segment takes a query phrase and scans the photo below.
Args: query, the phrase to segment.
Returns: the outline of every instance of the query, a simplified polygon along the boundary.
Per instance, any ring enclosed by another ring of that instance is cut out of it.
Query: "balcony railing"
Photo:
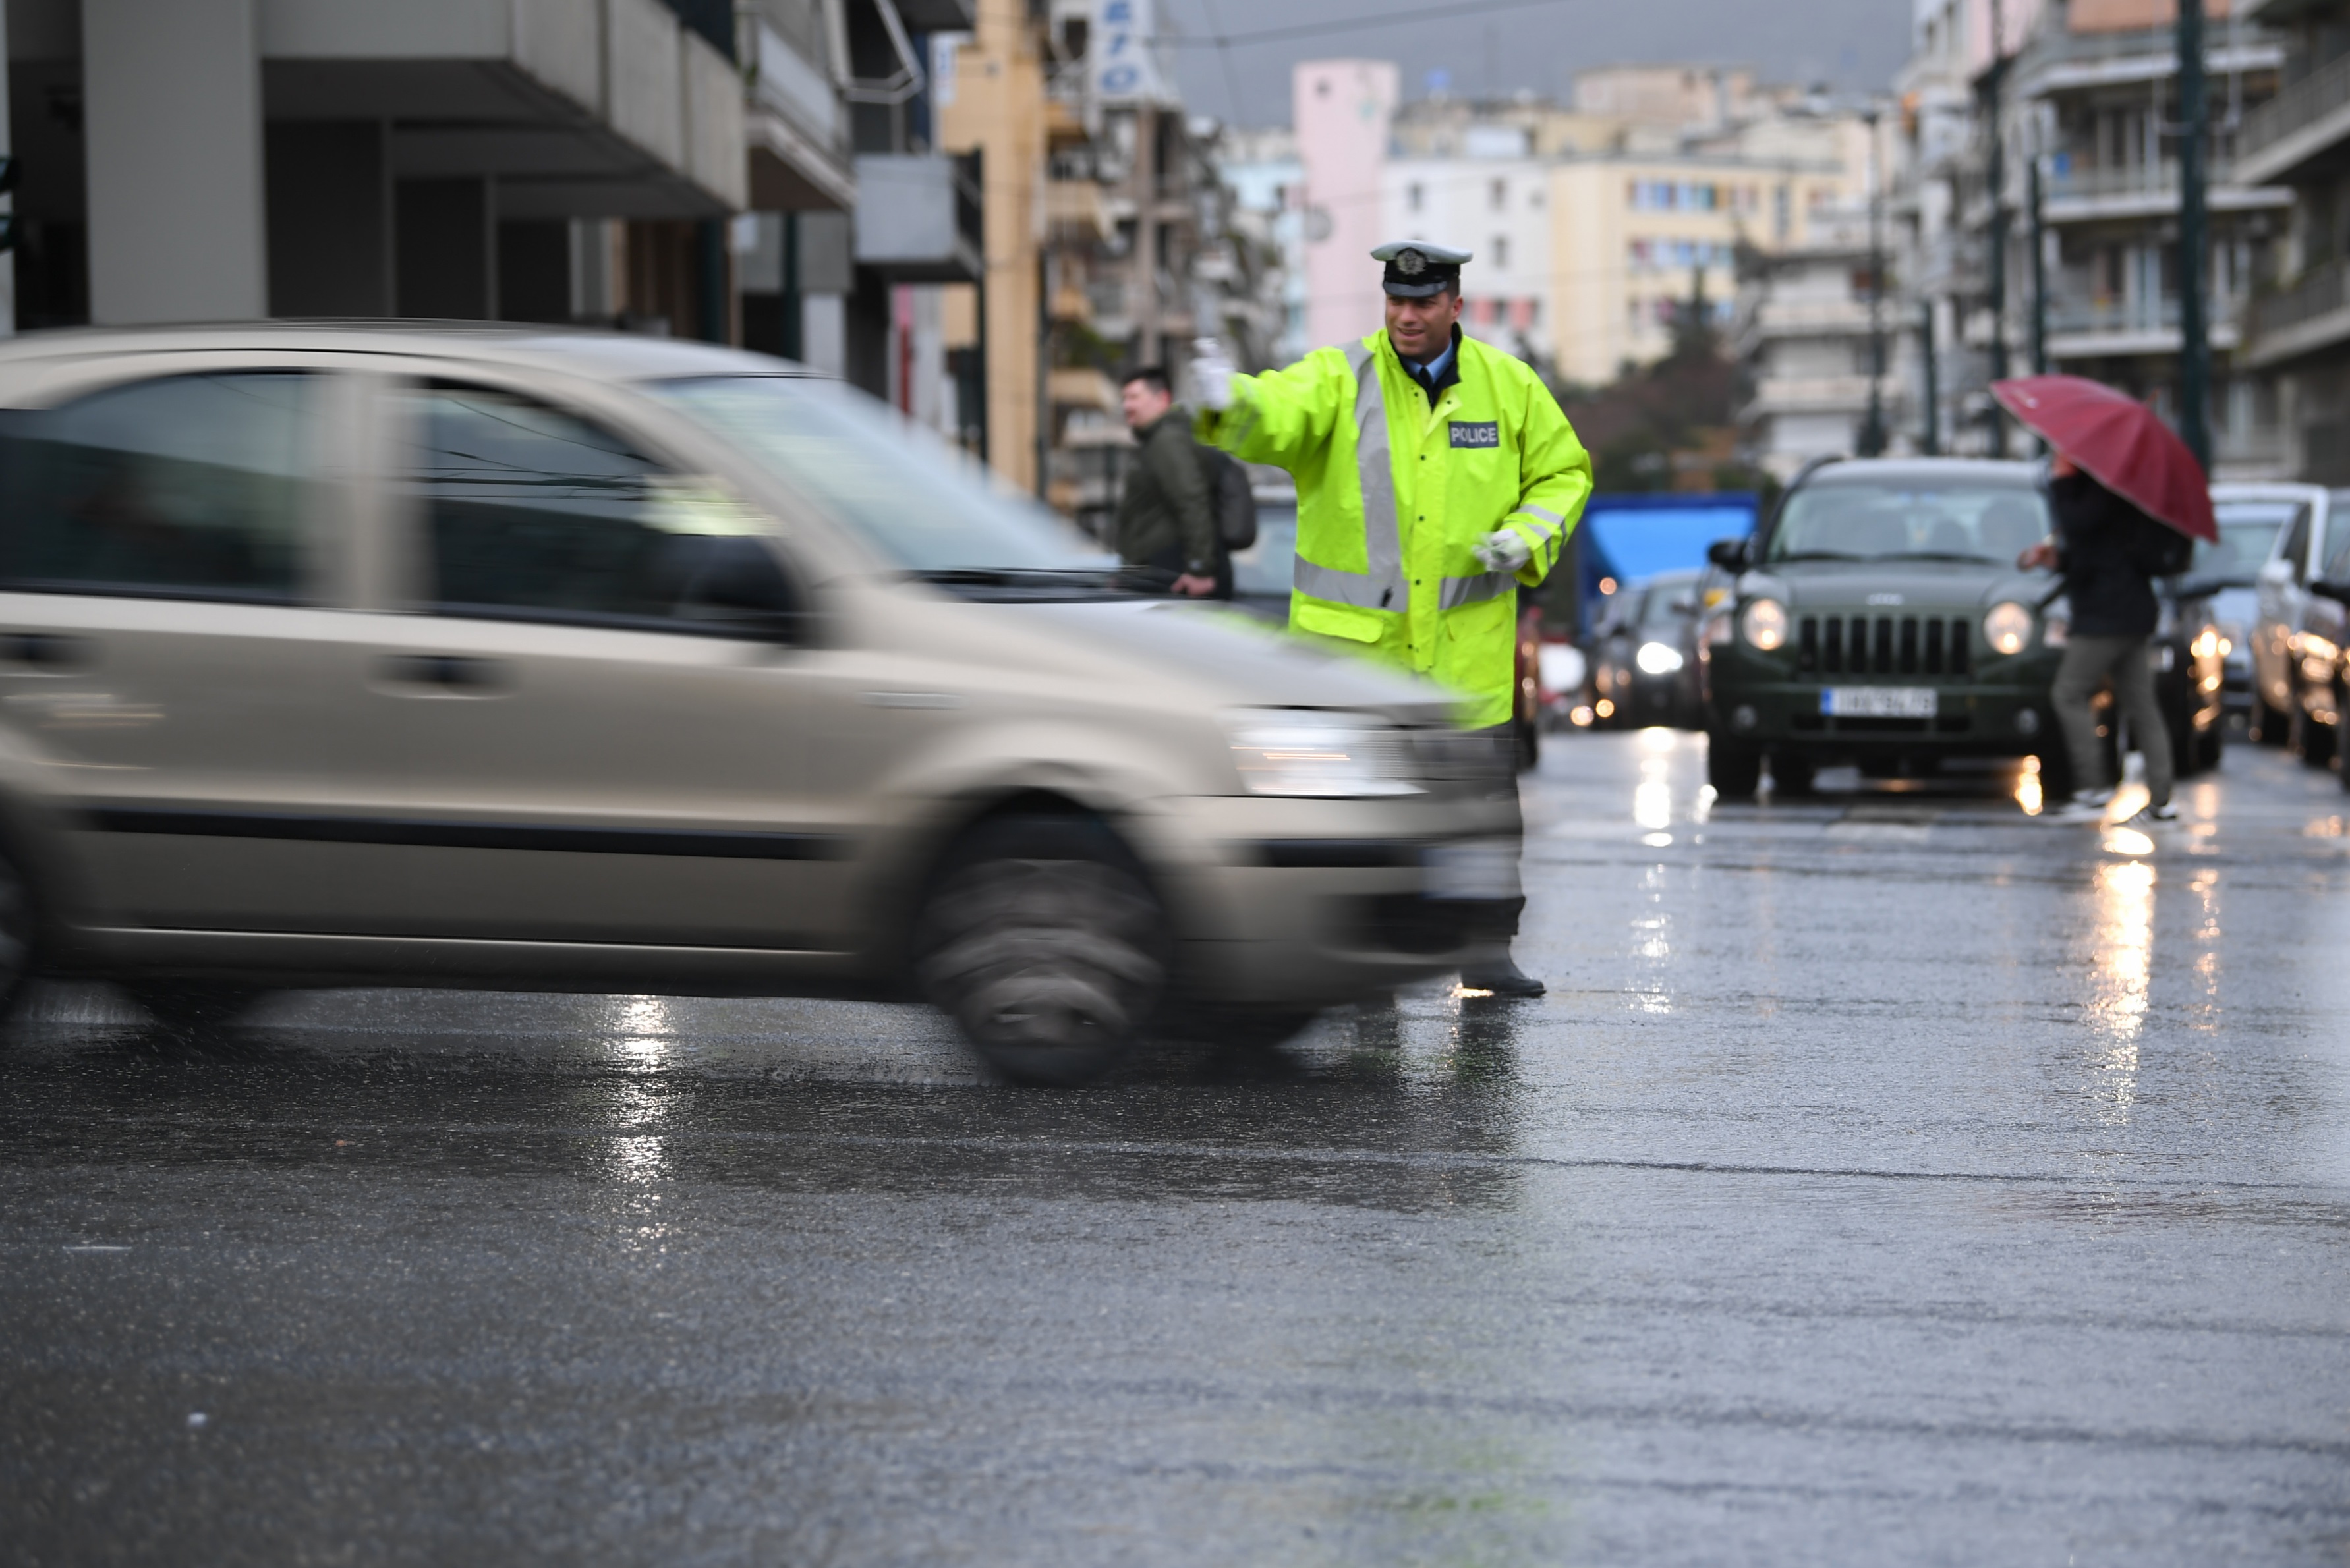
[[[2344,56],[2247,114],[2237,133],[2238,157],[2251,156],[2306,128],[2350,102],[2350,56]]]
[[[2119,335],[2177,331],[2180,327],[2181,301],[2175,294],[2154,299],[2050,303],[2047,326],[2051,333],[2067,335]],[[2228,327],[2243,303],[2241,296],[2214,299],[2207,311],[2207,330],[2221,330]]]
[[[2330,312],[2350,308],[2350,263],[2339,257],[2313,268],[2282,290],[2253,299],[2245,316],[2248,335],[2255,341],[2276,335]]]

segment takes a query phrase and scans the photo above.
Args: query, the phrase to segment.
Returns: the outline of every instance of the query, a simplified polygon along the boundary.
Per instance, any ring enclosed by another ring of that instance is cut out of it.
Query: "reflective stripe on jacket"
[[[1290,626],[1433,678],[1471,699],[1461,722],[1476,727],[1507,722],[1514,710],[1515,587],[1536,587],[1555,566],[1592,489],[1592,462],[1549,390],[1524,363],[1465,336],[1459,340],[1460,377],[1435,402],[1409,377],[1384,330],[1357,344],[1318,350],[1284,371],[1234,378],[1232,407],[1200,417],[1200,435],[1242,459],[1286,468],[1295,477],[1300,506]],[[1533,554],[1517,574],[1486,572],[1471,552],[1486,535],[1503,527],[1519,534]]]

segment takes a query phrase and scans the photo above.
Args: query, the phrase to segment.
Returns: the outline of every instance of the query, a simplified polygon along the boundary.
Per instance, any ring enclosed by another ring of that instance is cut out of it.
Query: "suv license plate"
[[[1821,711],[1827,716],[1859,718],[1929,719],[1938,716],[1938,692],[1932,688],[1827,688],[1821,693]]]
[[[1425,853],[1426,893],[1430,898],[1490,900],[1519,896],[1519,843],[1514,839],[1498,838],[1430,846]]]

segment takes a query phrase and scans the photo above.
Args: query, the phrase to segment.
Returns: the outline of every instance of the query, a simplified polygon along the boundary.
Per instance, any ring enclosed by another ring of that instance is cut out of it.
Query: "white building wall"
[[[1468,250],[1473,258],[1463,270],[1464,326],[1469,334],[1518,356],[1547,364],[1552,358],[1556,304],[1552,296],[1551,238],[1547,170],[1524,155],[1523,133],[1510,132],[1516,140],[1505,149],[1493,143],[1498,157],[1403,160],[1388,164],[1384,179],[1383,239],[1423,239]]]

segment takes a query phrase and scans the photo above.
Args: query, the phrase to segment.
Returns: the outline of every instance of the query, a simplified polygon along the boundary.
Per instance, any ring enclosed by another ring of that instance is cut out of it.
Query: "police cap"
[[[1415,240],[1385,244],[1371,252],[1372,258],[1386,264],[1382,282],[1384,292],[1393,297],[1425,298],[1445,290],[1459,291],[1461,266],[1471,259],[1471,252],[1422,241]]]

